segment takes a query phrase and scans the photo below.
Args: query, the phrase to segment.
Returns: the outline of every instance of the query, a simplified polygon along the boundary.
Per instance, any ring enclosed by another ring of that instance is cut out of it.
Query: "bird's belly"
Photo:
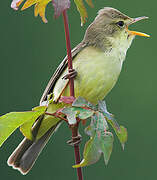
[[[115,84],[121,70],[121,61],[116,57],[111,56],[107,55],[103,52],[92,47],[88,47],[80,52],[75,58],[73,62],[73,64],[74,68],[77,72],[78,73],[74,83],[75,87],[75,95],[76,97],[80,96],[95,104],[97,104],[98,100],[102,100]],[[61,91],[65,85],[63,85],[65,80],[63,80],[60,78],[57,82],[54,89],[54,95],[58,95]],[[67,87],[62,95],[67,96],[69,95],[69,87]],[[62,76],[63,76],[67,73],[67,69],[63,74]]]

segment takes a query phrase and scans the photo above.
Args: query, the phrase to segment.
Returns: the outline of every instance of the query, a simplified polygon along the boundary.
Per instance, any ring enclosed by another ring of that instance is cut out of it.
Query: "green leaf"
[[[125,127],[121,126],[120,127],[118,123],[112,114],[107,111],[107,109],[105,101],[99,101],[98,106],[99,112],[100,110],[103,114],[107,119],[107,120],[113,128],[115,132],[118,137],[119,140],[121,144],[123,149],[124,149],[124,146],[127,140],[127,129]]]
[[[84,130],[87,135],[92,136],[94,134],[92,133],[96,133],[95,132],[91,126],[91,125],[88,126],[84,129],[86,130]]]
[[[89,141],[87,142],[85,146],[83,155],[83,159],[80,164],[75,165],[72,167],[76,168],[80,167],[87,166],[94,163],[98,161],[102,153],[104,154],[105,165],[106,164],[107,164],[109,160],[112,151],[113,143],[113,137],[112,133],[108,132],[107,133],[108,127],[108,125],[106,120],[103,114],[97,111],[92,117],[91,120],[91,124],[85,129],[85,133],[89,135],[91,137]]]
[[[53,117],[55,116],[45,114],[40,126],[39,130],[38,131],[37,137],[36,138],[37,140],[41,138],[51,127],[56,125],[60,120],[59,118]],[[53,102],[50,102],[49,104],[46,112],[51,114],[56,112],[58,110],[62,109],[64,107],[64,103],[57,103],[57,104]]]
[[[12,112],[8,113],[0,117],[0,147],[8,137],[20,126],[26,122],[32,119],[35,119],[37,117],[36,114],[38,112]]]
[[[38,131],[38,133],[36,137],[36,140],[40,139],[51,127],[56,125],[59,121],[62,121],[60,119],[49,115],[45,115],[44,118],[41,123],[40,127]]]
[[[82,97],[78,97],[73,103],[72,106],[77,107],[87,107],[93,110],[97,110],[95,106],[83,98]]]
[[[108,132],[103,133],[105,132],[96,131],[90,139],[85,145],[85,146],[83,154],[83,159],[80,164],[77,164],[73,166],[73,168],[77,168],[87,166],[96,163],[100,158],[102,153],[103,153],[105,162],[105,164],[107,164],[109,160],[112,151],[113,143],[113,137],[112,133]]]
[[[93,110],[84,109],[79,107],[71,107],[71,110],[78,113],[76,113],[77,115],[77,117],[83,120],[88,118],[92,116],[94,112]]]
[[[112,114],[108,112],[107,107],[105,101],[99,101],[98,103],[98,107],[99,111],[103,113],[103,114],[107,119],[107,120],[114,129],[114,130],[119,131],[120,131],[120,127],[118,123]]]
[[[113,134],[110,132],[103,132],[105,133],[101,135],[101,139],[99,140],[101,149],[103,153],[104,157],[105,164],[107,165],[110,158],[111,152],[112,154],[113,144],[113,139],[114,141]]]
[[[76,118],[77,111],[76,113],[76,111],[72,111],[72,109],[70,108],[64,108],[61,112],[67,116],[68,122],[70,125],[75,124],[77,123]]]
[[[83,0],[74,0],[75,3],[77,7],[78,12],[79,11],[81,18],[81,26],[85,23],[88,16],[87,13],[86,9],[84,5]]]
[[[97,112],[93,115],[95,116],[92,116],[91,122],[94,126],[97,131],[99,131],[103,132],[109,129],[107,122],[103,114],[99,112]]]
[[[115,130],[116,134],[117,135],[119,140],[121,144],[123,149],[124,149],[124,147],[128,137],[127,130],[124,126],[120,126],[120,130],[118,131]]]
[[[95,163],[100,159],[101,153],[99,150],[99,144],[98,142],[96,132],[95,135],[92,137],[90,139],[85,145],[84,151],[83,153],[83,157],[84,157],[80,164],[77,164],[72,167],[75,168],[86,166],[94,163]]]
[[[28,139],[32,140],[33,136],[32,137],[32,132],[31,130],[34,123],[38,117],[45,113],[45,112],[47,108],[47,106],[39,106],[34,108],[33,107],[32,111],[36,112],[29,121],[25,122],[20,128],[20,130],[24,136]]]
[[[47,106],[38,106],[34,108],[33,107],[32,111],[41,112],[42,114],[45,113],[45,112],[47,108]]]
[[[116,127],[114,128],[120,129],[120,128],[114,117],[111,113],[108,112],[107,107],[105,101],[99,101],[98,103],[98,107],[99,111],[103,113],[103,114],[107,119],[109,121],[112,123],[114,123],[112,124]]]

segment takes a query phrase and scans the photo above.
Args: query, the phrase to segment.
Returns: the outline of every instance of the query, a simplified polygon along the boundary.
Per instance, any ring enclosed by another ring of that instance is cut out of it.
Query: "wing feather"
[[[42,96],[40,102],[40,106],[44,100],[45,102],[47,98],[48,93],[49,94],[52,93],[56,82],[60,77],[60,76],[67,66],[68,64],[68,60],[67,56],[66,56],[56,70],[49,81],[49,82]],[[72,51],[72,56],[73,60],[74,58],[81,50],[87,46],[88,45],[82,42],[76,46]]]

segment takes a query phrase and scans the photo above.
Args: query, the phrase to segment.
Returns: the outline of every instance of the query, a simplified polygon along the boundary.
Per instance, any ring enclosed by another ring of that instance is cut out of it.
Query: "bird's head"
[[[99,11],[97,16],[93,22],[87,29],[84,40],[90,44],[94,46],[96,46],[105,49],[109,47],[114,47],[120,46],[126,48],[126,51],[130,46],[132,41],[136,35],[141,36],[149,37],[149,35],[140,32],[134,31],[129,30],[128,27],[132,24],[143,19],[147,19],[149,17],[142,16],[144,17],[132,18],[131,18],[117,10],[113,8],[109,7],[105,7]]]

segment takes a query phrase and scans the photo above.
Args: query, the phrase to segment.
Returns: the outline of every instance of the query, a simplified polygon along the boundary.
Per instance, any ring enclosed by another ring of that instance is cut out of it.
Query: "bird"
[[[136,18],[132,18],[111,7],[104,7],[103,9],[99,10],[97,15],[93,22],[88,26],[83,39],[72,51],[73,64],[74,70],[73,68],[69,74],[67,64],[68,59],[67,56],[65,57],[52,76],[40,100],[40,106],[45,105],[48,101],[48,97],[52,96],[53,102],[48,104],[47,112],[54,113],[58,108],[63,107],[58,103],[61,96],[69,96],[69,76],[74,78],[75,97],[79,97],[80,96],[86,99],[93,104],[97,104],[99,100],[103,100],[108,93],[109,93],[116,83],[122,68],[123,63],[125,59],[127,51],[131,45],[133,40],[137,35],[141,36],[150,37],[147,34],[135,31],[132,31],[128,29],[130,25],[143,19],[147,19],[149,17],[144,16]],[[47,143],[50,138],[56,131],[62,122],[59,118],[54,117],[47,115],[41,115],[37,120],[32,128],[33,140],[30,140],[25,137],[23,140],[10,156],[7,161],[8,165],[20,171],[24,175],[28,173],[32,168],[37,158]]]

